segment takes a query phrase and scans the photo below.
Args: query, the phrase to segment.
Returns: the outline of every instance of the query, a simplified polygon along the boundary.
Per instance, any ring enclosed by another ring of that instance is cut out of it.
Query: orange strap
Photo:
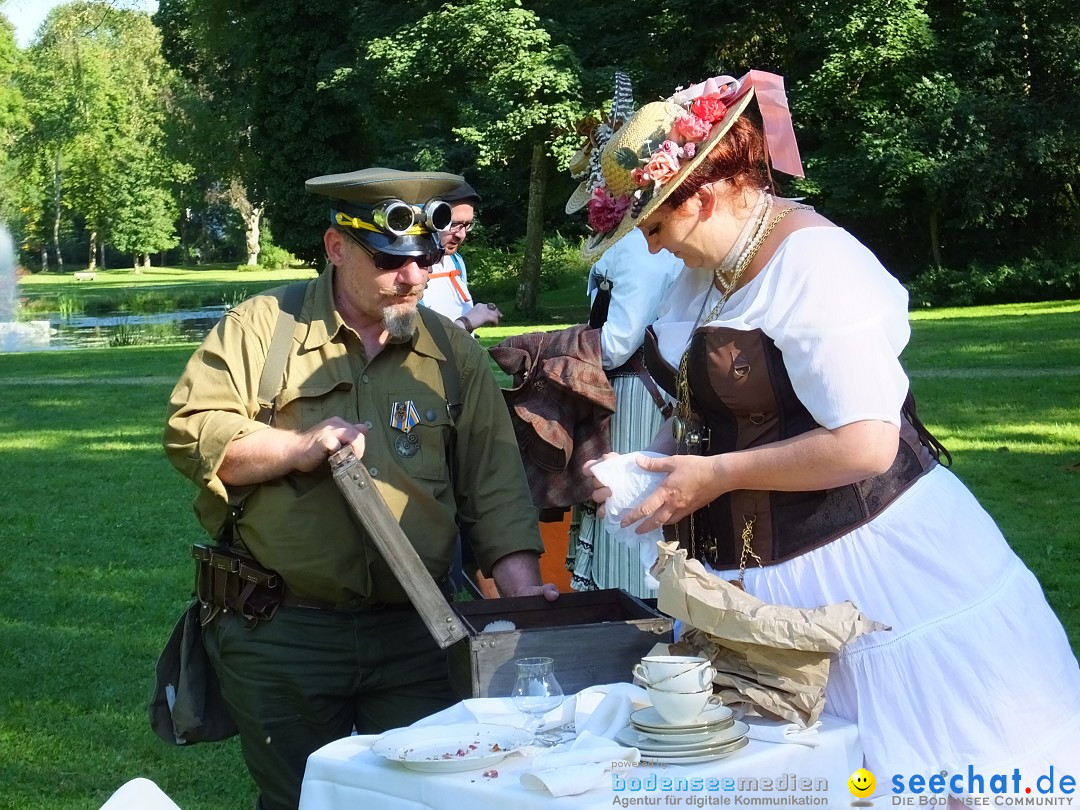
[[[470,299],[467,293],[458,280],[461,274],[460,270],[456,270],[429,274],[429,279],[444,278],[449,278],[451,284],[454,288],[462,303],[470,303]]]

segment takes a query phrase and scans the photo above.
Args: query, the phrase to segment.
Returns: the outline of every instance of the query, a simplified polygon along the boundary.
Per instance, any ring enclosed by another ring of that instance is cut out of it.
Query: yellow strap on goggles
[[[380,228],[357,217],[353,217],[338,210],[335,214],[335,223],[339,225],[356,229],[362,229],[380,233],[385,233],[384,229]],[[402,232],[397,232],[397,235],[423,235],[430,232],[418,224],[414,224],[413,226]]]

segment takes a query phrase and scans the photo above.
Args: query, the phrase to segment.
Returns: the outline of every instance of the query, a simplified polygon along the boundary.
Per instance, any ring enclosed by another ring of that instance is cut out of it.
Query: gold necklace
[[[712,286],[706,291],[701,310],[687,340],[687,344],[680,361],[676,383],[676,400],[675,416],[672,423],[673,435],[676,441],[676,454],[685,454],[690,445],[699,449],[710,441],[695,418],[690,407],[690,394],[688,378],[688,359],[694,334],[700,326],[716,320],[722,312],[731,295],[736,289],[743,274],[761,247],[781,221],[793,211],[810,209],[810,206],[798,205],[780,211],[765,229],[756,233],[737,265],[730,281],[717,303],[705,318],[701,317],[707,303]],[[689,517],[689,552],[691,557],[697,557],[694,512]],[[743,533],[743,550],[740,562],[744,565],[747,552],[751,553],[752,529],[749,523]],[[680,543],[678,524],[675,524],[675,541]]]

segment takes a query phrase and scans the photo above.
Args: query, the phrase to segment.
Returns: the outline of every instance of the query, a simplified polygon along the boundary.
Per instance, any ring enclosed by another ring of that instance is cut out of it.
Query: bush
[[[525,243],[521,239],[508,248],[492,247],[481,242],[468,240],[461,251],[467,267],[470,291],[477,301],[512,301],[516,296],[519,274],[524,258]],[[585,281],[591,265],[581,258],[581,240],[568,240],[559,233],[545,239],[538,292],[578,285],[584,298]]]
[[[1072,299],[1080,296],[1080,264],[1060,263],[1048,260],[1032,259],[1021,262],[1018,266],[1006,265],[990,268],[973,265],[963,271],[941,267],[929,268],[908,284],[910,308],[983,305]]]
[[[287,269],[295,263],[296,259],[287,249],[273,245],[261,247],[259,255],[259,265],[264,268],[271,269]]]
[[[258,265],[245,264],[241,264],[236,266],[236,272],[249,272],[258,271],[264,269]]]

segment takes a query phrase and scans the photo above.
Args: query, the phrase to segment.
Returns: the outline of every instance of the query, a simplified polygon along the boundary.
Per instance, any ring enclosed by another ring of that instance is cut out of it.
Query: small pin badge
[[[402,402],[394,402],[391,408],[390,426],[395,429],[407,434],[420,422],[420,418],[414,403],[410,400]]]
[[[420,444],[419,437],[415,434],[404,433],[399,435],[395,438],[394,444],[396,452],[401,456],[405,458],[410,458],[416,455],[420,448]]]

